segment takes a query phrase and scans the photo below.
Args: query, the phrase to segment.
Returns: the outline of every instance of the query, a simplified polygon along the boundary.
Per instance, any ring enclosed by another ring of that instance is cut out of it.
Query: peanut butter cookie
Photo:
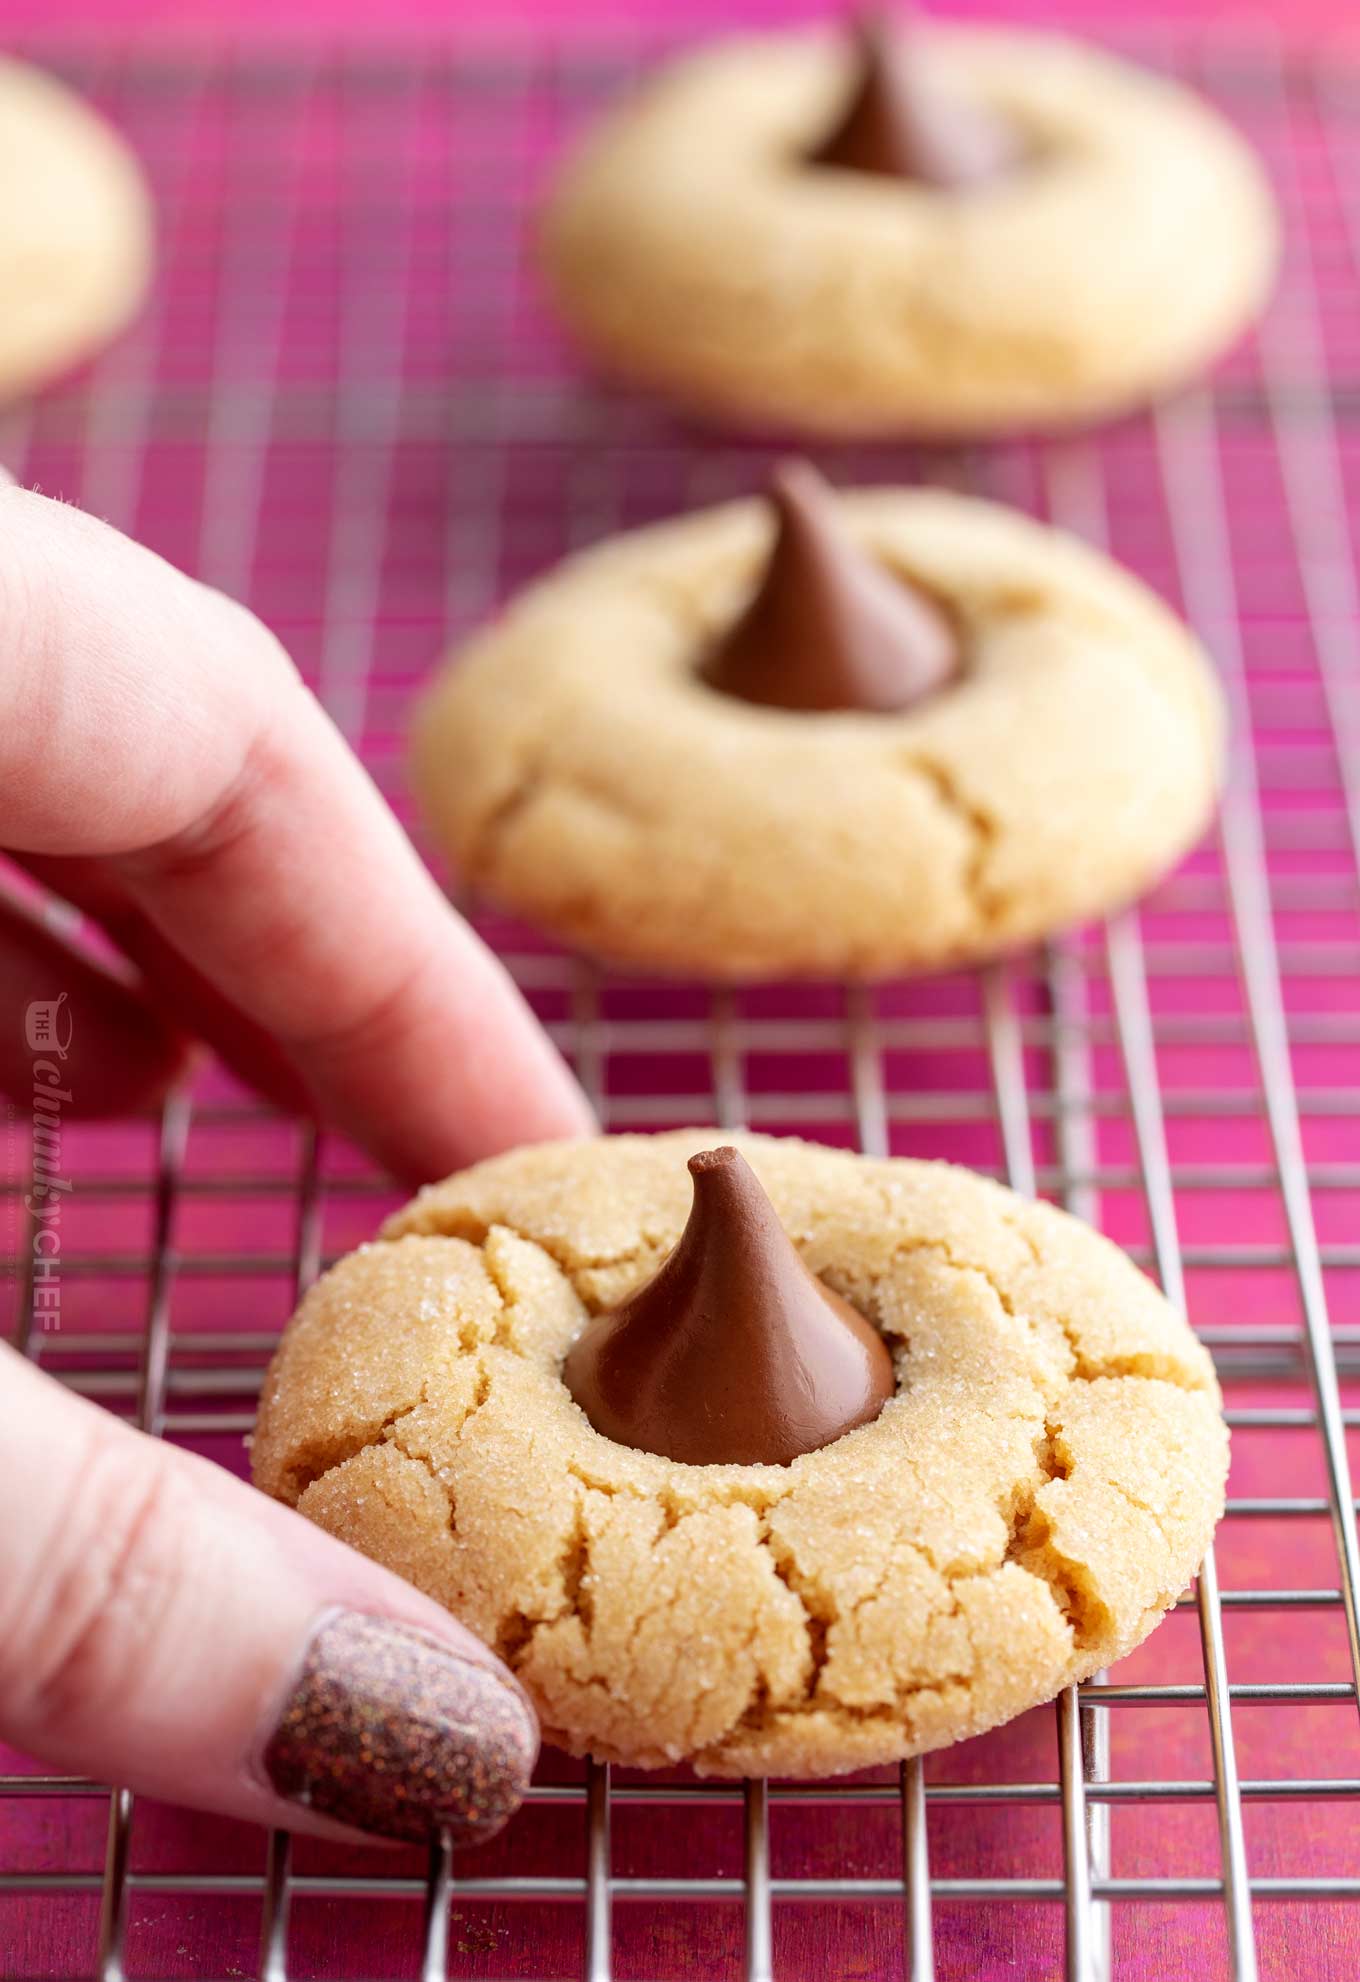
[[[1124,902],[1150,884],[1193,843],[1211,815],[1220,772],[1223,715],[1213,672],[1189,631],[1140,583],[1073,539],[991,503],[939,492],[890,489],[815,497],[801,482],[776,489],[781,521],[760,500],[735,503],[612,539],[568,561],[523,594],[443,670],[416,715],[413,783],[436,838],[466,882],[582,949],[634,965],[723,979],[793,976],[869,978],[975,960]],[[844,537],[838,559],[864,567],[843,583],[808,546],[814,531]],[[884,634],[896,589],[914,622]],[[805,583],[787,577],[796,551]]]
[[[269,1371],[254,1448],[256,1483],[445,1602],[508,1660],[534,1698],[548,1739],[572,1751],[650,1767],[688,1761],[703,1774],[829,1774],[927,1751],[994,1725],[1117,1659],[1147,1635],[1193,1575],[1222,1509],[1228,1444],[1210,1361],[1182,1319],[1117,1249],[1063,1213],[945,1164],[876,1160],[751,1134],[732,1138],[835,1317],[845,1303],[892,1354],[891,1393],[883,1403],[869,1362],[847,1380],[843,1433],[783,1464],[689,1464],[601,1433],[564,1380],[564,1363],[609,1310],[637,1318],[629,1302],[694,1231],[685,1161],[721,1138],[686,1131],[515,1151],[427,1189],[307,1295]],[[699,1423],[687,1388],[680,1413],[689,1439]],[[597,1405],[588,1370],[577,1393]]]
[[[151,205],[141,174],[128,150],[101,118],[55,80],[28,66],[0,59],[0,295],[0,400],[28,390],[88,356],[126,323],[143,299],[150,277],[152,245]]]
[[[910,54],[883,37],[866,62],[843,35],[801,32],[725,40],[662,69],[601,123],[568,159],[545,212],[541,253],[552,292],[568,326],[607,367],[717,420],[818,434],[963,433],[1090,418],[1125,408],[1195,374],[1243,329],[1265,301],[1277,258],[1273,199],[1254,156],[1228,124],[1184,88],[1079,43],[1035,32],[952,27],[910,31]]]

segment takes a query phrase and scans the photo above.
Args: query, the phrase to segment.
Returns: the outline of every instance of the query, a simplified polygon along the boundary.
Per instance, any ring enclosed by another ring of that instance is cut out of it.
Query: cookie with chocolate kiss
[[[1108,1665],[1144,1638],[1195,1571],[1222,1507],[1228,1445],[1210,1359],[1183,1318],[1118,1249],[1060,1211],[950,1165],[881,1159],[746,1133],[696,1129],[520,1148],[430,1187],[309,1290],[268,1372],[252,1454],[257,1484],[442,1602],[509,1662],[537,1708],[546,1742],[632,1767],[691,1765],[700,1775],[822,1775],[901,1760],[995,1725]],[[621,1349],[614,1419],[600,1409],[611,1339]],[[774,1416],[793,1429],[785,1451],[827,1439],[775,1464]],[[836,1432],[877,1403],[890,1349],[894,1394],[865,1421]],[[683,1429],[685,1458],[664,1456]]]
[[[598,367],[738,432],[874,440],[895,436],[989,437],[1116,414],[1185,382],[1232,342],[1261,306],[1275,273],[1278,232],[1270,184],[1241,137],[1191,90],[1063,35],[922,19],[893,8],[890,17],[726,37],[661,65],[571,147],[547,201],[539,237],[544,272],[563,320]]]
[[[1128,900],[1186,849],[1208,821],[1221,759],[1220,699],[1203,650],[1165,607],[1105,557],[1012,511],[937,489],[827,490],[806,467],[783,471],[764,495],[612,538],[539,579],[445,667],[417,714],[413,782],[434,837],[465,884],[588,953],[652,970],[737,981],[763,977],[873,977],[976,961]]]

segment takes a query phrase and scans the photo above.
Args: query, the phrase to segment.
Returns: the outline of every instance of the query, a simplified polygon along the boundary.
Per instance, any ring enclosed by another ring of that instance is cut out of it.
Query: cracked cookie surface
[[[444,1602],[506,1658],[534,1698],[547,1739],[571,1751],[649,1767],[688,1761],[703,1774],[827,1774],[921,1753],[997,1724],[1118,1658],[1148,1634],[1194,1573],[1222,1510],[1228,1441],[1209,1359],[1184,1322],[1119,1250],[1061,1212],[946,1164],[870,1160],[787,1140],[684,1131],[516,1151],[429,1188],[312,1288],[291,1324],[267,1377],[253,1452],[256,1483]],[[619,1446],[595,1431],[560,1382],[561,1358],[588,1316],[631,1293],[675,1245],[689,1209],[688,1154],[726,1140],[742,1148],[809,1266],[880,1328],[894,1353],[898,1390],[877,1419],[787,1466],[690,1466]]]
[[[938,597],[959,624],[964,666],[959,681],[903,714],[798,713],[721,696],[698,677],[703,656],[748,600],[767,557],[773,523],[763,501],[738,502],[609,540],[563,564],[523,594],[442,671],[416,716],[414,784],[433,831],[464,880],[584,950],[647,967],[736,979],[782,974],[865,978],[973,959],[1034,938],[1136,895],[1192,844],[1210,816],[1219,777],[1223,729],[1219,693],[1203,653],[1182,624],[1134,578],[1073,539],[997,505],[940,492],[887,490],[840,495],[844,522],[873,556]]]
[[[821,32],[732,38],[658,69],[569,155],[544,216],[541,257],[560,312],[584,345],[617,373],[720,421],[818,434],[965,433],[1080,419],[1124,408],[1192,375],[1232,340],[1261,306],[1275,270],[1277,225],[1264,172],[1231,126],[1187,90],[1092,48],[1048,34],[930,27],[929,62],[951,95],[979,102],[1020,139],[1025,160],[987,187],[961,193],[804,162],[833,125],[856,82],[851,37]]]

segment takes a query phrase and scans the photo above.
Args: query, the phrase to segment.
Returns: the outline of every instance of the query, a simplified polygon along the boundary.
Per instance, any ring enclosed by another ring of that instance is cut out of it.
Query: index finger
[[[445,902],[378,793],[274,640],[249,614],[83,514],[30,493],[0,486],[0,632],[7,664],[0,678],[0,842],[22,852],[106,857],[148,918],[177,949],[291,1054],[321,1104],[402,1177],[423,1179],[517,1142],[585,1133],[594,1125],[582,1096],[502,966]]]

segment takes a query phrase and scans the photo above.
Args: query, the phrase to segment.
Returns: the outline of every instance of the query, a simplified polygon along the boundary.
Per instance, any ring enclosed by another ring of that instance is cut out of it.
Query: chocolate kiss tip
[[[904,711],[945,685],[957,672],[960,658],[955,630],[940,606],[906,579],[891,574],[858,546],[841,523],[833,493],[809,463],[797,460],[781,464],[772,475],[769,493],[777,521],[775,541],[763,576],[748,607],[702,665],[701,676],[713,689],[750,703],[802,712],[858,711],[888,713]]]
[[[731,1146],[700,1152],[688,1160],[695,1195],[684,1233],[655,1276],[622,1304],[591,1322],[566,1357],[563,1380],[596,1429],[620,1444],[691,1464],[786,1464],[876,1417],[896,1386],[891,1359],[878,1331],[807,1269],[746,1160]]]
[[[894,28],[882,11],[869,8],[856,16],[855,33],[859,51],[859,75],[848,105],[828,137],[809,156],[808,163],[915,182],[943,190],[964,190],[1003,177],[1018,162],[1019,148],[1014,136],[994,115],[976,103],[963,102],[941,93],[926,73],[909,29]]]

